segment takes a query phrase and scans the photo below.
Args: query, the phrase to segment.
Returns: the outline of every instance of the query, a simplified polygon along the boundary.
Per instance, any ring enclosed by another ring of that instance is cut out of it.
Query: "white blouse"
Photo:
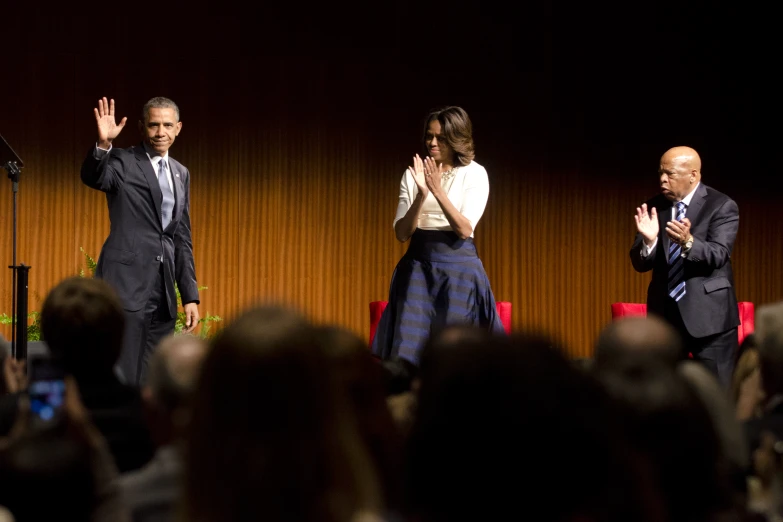
[[[442,181],[444,188],[447,192],[447,197],[463,216],[469,220],[473,231],[484,212],[489,194],[489,184],[486,169],[474,161],[468,165],[455,168],[455,174],[451,179]],[[450,225],[436,199],[430,192],[425,200],[418,222],[418,228],[426,230],[452,230]],[[393,226],[406,214],[418,193],[418,187],[410,170],[407,168],[401,179],[399,201]]]

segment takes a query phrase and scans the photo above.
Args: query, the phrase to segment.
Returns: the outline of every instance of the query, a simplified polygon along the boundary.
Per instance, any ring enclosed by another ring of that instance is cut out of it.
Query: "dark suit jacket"
[[[147,302],[162,259],[168,306],[172,317],[176,317],[177,307],[174,285],[175,280],[180,291],[183,304],[199,301],[192,247],[189,211],[189,172],[184,166],[169,156],[169,165],[174,187],[175,203],[171,223],[163,230],[161,212],[162,195],[155,171],[142,145],[126,149],[112,148],[108,153],[92,147],[82,165],[80,178],[88,186],[106,193],[111,225],[110,233],[102,248],[95,275],[107,281],[118,293],[127,311],[140,311]]]
[[[664,316],[665,306],[677,306],[688,333],[692,336],[698,338],[724,332],[739,325],[739,316],[730,258],[739,225],[739,214],[737,204],[726,195],[700,183],[684,216],[691,221],[691,233],[694,238],[694,243],[684,262],[684,277],[686,284],[686,295],[676,303],[668,295],[668,251],[670,243],[665,230],[667,221],[672,219],[672,203],[661,194],[647,201],[648,210],[657,209],[660,227],[658,242],[653,252],[647,258],[641,255],[643,239],[638,232],[630,254],[634,268],[640,272],[653,271],[647,299],[648,312]]]

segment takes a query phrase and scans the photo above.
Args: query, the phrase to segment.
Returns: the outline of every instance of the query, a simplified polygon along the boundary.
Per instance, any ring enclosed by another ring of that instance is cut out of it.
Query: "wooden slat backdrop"
[[[0,83],[0,131],[25,161],[19,195],[19,261],[30,265],[30,308],[37,311],[50,287],[84,267],[79,246],[96,257],[109,228],[104,196],[81,185],[77,171],[95,136],[92,110],[99,96],[112,96],[129,123],[115,145],[128,146],[138,141],[136,122],[142,103],[154,95],[170,95],[182,108],[183,131],[171,154],[192,170],[192,223],[198,282],[210,288],[202,293],[201,313],[216,313],[229,320],[251,303],[276,301],[300,308],[317,321],[336,323],[368,336],[368,302],[387,298],[390,276],[406,246],[396,243],[392,229],[399,179],[419,145],[421,119],[430,107],[449,103],[464,106],[473,117],[478,160],[489,171],[491,191],[487,210],[476,231],[476,242],[497,299],[513,302],[513,327],[552,333],[575,356],[589,355],[596,335],[609,319],[612,301],[644,302],[649,275],[635,274],[628,258],[635,206],[656,192],[657,159],[667,147],[683,143],[694,145],[703,154],[705,181],[734,196],[741,209],[740,231],[733,258],[739,299],[761,304],[783,299],[782,245],[776,198],[746,182],[735,172],[746,150],[731,151],[734,141],[750,139],[740,125],[745,117],[740,101],[701,84],[688,97],[696,124],[684,127],[657,120],[671,98],[647,86],[644,75],[625,72],[623,87],[592,87],[554,43],[501,55],[499,40],[487,40],[490,52],[469,54],[470,71],[446,82],[430,76],[430,63],[415,63],[405,48],[389,44],[385,50],[319,49],[313,41],[287,52],[216,53],[217,44],[242,49],[241,20],[219,19],[209,34],[192,30],[186,43],[203,52],[171,54],[159,69],[148,56],[136,52],[133,31],[126,29],[110,60],[98,60],[86,35],[67,38],[60,24],[38,28],[27,49],[8,52],[6,70],[19,72],[16,81]],[[0,196],[0,242],[4,266],[11,263],[11,189],[7,181]],[[11,311],[10,269],[0,278],[0,311]],[[629,90],[644,101],[614,105],[619,89]]]

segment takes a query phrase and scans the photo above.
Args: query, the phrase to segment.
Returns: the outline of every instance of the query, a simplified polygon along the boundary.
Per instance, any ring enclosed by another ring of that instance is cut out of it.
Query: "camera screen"
[[[64,380],[40,380],[31,382],[28,389],[31,412],[36,415],[42,420],[52,420],[60,409],[64,403],[65,385]]]

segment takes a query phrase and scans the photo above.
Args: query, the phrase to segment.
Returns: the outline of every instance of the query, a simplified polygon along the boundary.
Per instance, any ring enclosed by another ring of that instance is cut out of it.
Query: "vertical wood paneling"
[[[783,300],[783,275],[780,267],[783,262],[783,226],[780,219],[779,201],[773,201],[775,194],[754,198],[739,198],[738,203],[740,210],[740,229],[732,257],[738,298],[760,304]]]
[[[282,300],[277,283],[278,257],[281,247],[281,227],[285,218],[281,202],[282,184],[288,180],[282,174],[287,170],[286,159],[282,152],[289,134],[288,129],[273,124],[284,118],[287,89],[279,68],[274,62],[265,67],[264,89],[257,89],[255,64],[247,61],[239,71],[238,81],[247,87],[244,100],[251,109],[243,121],[253,130],[240,141],[240,186],[237,203],[241,224],[239,228],[238,258],[241,264],[238,271],[240,293],[236,308],[220,312],[224,314],[234,313],[257,302]]]
[[[30,296],[29,303],[30,310],[39,310],[46,293],[47,283],[52,277],[61,278],[77,274],[73,266],[74,194],[75,179],[71,174],[75,161],[68,143],[63,141],[61,137],[72,133],[72,110],[74,66],[72,59],[62,60],[49,58],[39,63],[30,65],[29,73],[32,81],[24,96],[30,102],[24,105],[24,116],[27,121],[40,122],[34,128],[27,127],[28,135],[22,139],[26,146],[26,156],[34,160],[26,171],[26,184],[19,200],[19,211],[20,226],[19,249],[20,260],[35,260],[29,279]],[[59,85],[58,89],[50,89],[50,85]]]
[[[72,247],[76,272],[81,269],[89,276],[85,258],[79,249],[81,248],[97,262],[104,241],[110,231],[110,223],[105,194],[86,186],[81,182],[80,173],[81,164],[86,156],[96,144],[97,136],[96,124],[93,111],[102,96],[116,99],[117,122],[123,117],[128,117],[128,122],[114,143],[115,146],[126,147],[136,143],[139,135],[136,127],[139,109],[133,107],[129,97],[130,83],[126,80],[129,74],[126,68],[115,62],[105,63],[92,56],[75,56],[74,95],[71,101],[73,135],[68,140],[75,161],[68,175],[74,182],[74,205],[75,227],[72,233],[73,239]],[[49,280],[50,287],[56,284],[57,280]]]
[[[184,61],[170,74],[171,84],[168,95],[178,103],[182,112],[183,129],[171,153],[187,167],[191,174],[191,226],[197,277],[201,287],[199,311],[202,316],[231,314],[239,298],[239,235],[244,223],[240,218],[238,202],[239,198],[243,149],[250,145],[243,138],[243,122],[242,113],[214,100],[231,100],[231,105],[242,106],[247,93],[239,83],[226,83],[211,72],[220,67],[236,68],[239,62],[206,58],[198,61]]]
[[[69,142],[62,137],[72,135],[72,108],[74,67],[72,58],[52,57],[40,57],[36,60],[12,60],[9,66],[14,68],[21,81],[7,83],[12,93],[10,97],[5,97],[0,131],[24,162],[18,192],[17,262],[33,267],[29,270],[29,311],[39,310],[52,280],[75,274],[73,249],[74,211],[74,180],[71,174],[74,161]],[[12,307],[11,270],[6,268],[12,261],[12,198],[11,183],[4,175],[0,223],[4,257],[3,262],[0,310],[10,314]],[[10,327],[4,329],[4,335],[10,336]]]
[[[622,162],[616,150],[573,134],[541,129],[551,107],[536,107],[533,101],[511,114],[493,98],[493,88],[476,79],[444,84],[440,92],[424,92],[408,79],[418,69],[399,60],[367,62],[349,54],[329,59],[257,56],[174,58],[149,82],[149,62],[140,56],[98,63],[91,55],[18,55],[13,66],[25,72],[18,83],[2,84],[0,131],[27,161],[20,199],[20,260],[32,265],[30,293],[44,297],[53,284],[83,267],[80,246],[96,257],[109,228],[104,195],[81,185],[77,169],[96,136],[91,112],[99,96],[113,96],[129,122],[116,146],[127,146],[138,142],[136,122],[141,104],[154,95],[172,96],[183,108],[183,133],[171,153],[191,170],[193,235],[199,283],[210,288],[202,294],[201,310],[230,319],[250,304],[271,300],[295,306],[317,321],[335,322],[367,337],[369,301],[387,298],[390,275],[407,246],[396,241],[391,225],[396,207],[400,177],[419,147],[420,118],[432,107],[447,101],[465,105],[476,123],[477,161],[487,168],[491,186],[487,210],[476,230],[476,242],[497,299],[513,302],[514,328],[551,332],[575,355],[588,355],[598,331],[608,322],[612,301],[644,301],[649,275],[634,273],[627,254],[634,236],[633,209],[655,191],[655,171],[660,151],[648,144],[628,151]],[[738,298],[760,304],[783,299],[783,275],[779,269],[783,245],[775,201],[758,194],[742,192],[736,196],[741,212],[740,232],[733,257]],[[5,265],[10,264],[10,182],[0,196],[0,239]],[[519,88],[533,96],[539,88],[494,71],[508,94]],[[1,310],[10,310],[10,273],[4,273],[0,287]],[[614,137],[621,145],[628,140],[619,130]],[[718,175],[729,193],[728,174]]]

